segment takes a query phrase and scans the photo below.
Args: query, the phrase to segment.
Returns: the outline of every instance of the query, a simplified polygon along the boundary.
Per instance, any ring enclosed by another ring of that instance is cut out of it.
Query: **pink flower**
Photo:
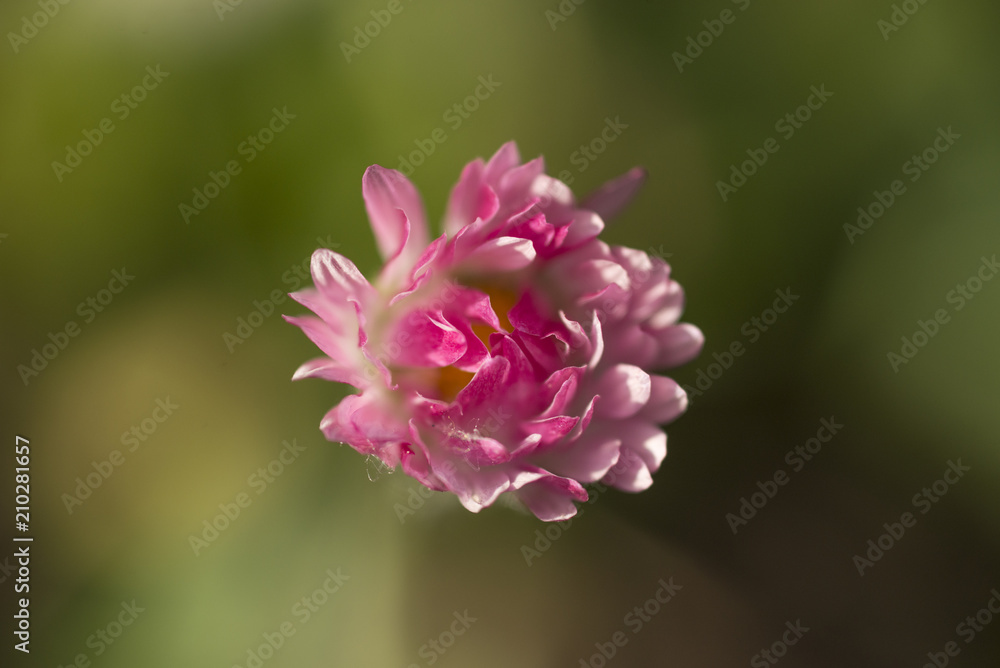
[[[325,249],[314,252],[311,271],[316,286],[290,295],[316,315],[285,318],[301,328],[325,355],[301,365],[292,379],[316,377],[352,385],[359,391],[344,398],[320,423],[325,436],[401,469],[431,489],[453,491],[465,507],[476,513],[509,491],[542,520],[563,520],[576,514],[574,502],[588,499],[583,484],[601,481],[632,493],[647,489],[666,454],[666,435],[659,426],[682,414],[688,399],[676,381],[649,372],[682,364],[698,355],[704,338],[695,326],[677,323],[685,300],[666,263],[639,250],[609,246],[597,238],[608,219],[628,203],[646,176],[635,168],[578,204],[567,185],[545,174],[542,158],[522,164],[513,142],[504,145],[486,164],[480,158],[466,166],[448,201],[442,236],[430,241],[421,196],[400,172],[372,165],[363,176],[363,196],[384,265],[373,284],[346,257]]]

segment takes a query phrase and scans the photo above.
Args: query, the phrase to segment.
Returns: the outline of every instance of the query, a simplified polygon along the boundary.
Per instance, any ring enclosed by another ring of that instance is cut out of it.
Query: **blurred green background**
[[[18,665],[171,666],[559,666],[600,665],[647,666],[772,665],[762,656],[796,620],[810,629],[780,660],[787,666],[920,666],[955,641],[954,666],[995,666],[1000,655],[1000,619],[968,638],[958,625],[985,607],[1000,579],[1000,410],[1000,281],[988,282],[959,311],[952,292],[1000,250],[997,6],[986,2],[639,2],[215,0],[101,0],[73,2],[15,0],[0,9],[6,52],[0,55],[0,317],[4,480],[12,480],[14,435],[28,436],[32,449],[31,655],[10,652]],[[606,491],[568,526],[546,525],[501,505],[472,516],[452,496],[419,497],[414,480],[380,471],[352,449],[324,441],[317,424],[345,389],[322,381],[290,382],[291,373],[316,350],[277,314],[303,312],[296,304],[280,303],[241,344],[226,338],[262,301],[300,286],[296,270],[319,245],[345,253],[370,275],[379,264],[361,200],[361,174],[373,162],[395,168],[440,128],[446,136],[411,174],[435,221],[464,164],[514,138],[526,159],[543,153],[550,173],[566,175],[579,196],[637,164],[649,169],[648,183],[633,206],[604,232],[607,241],[662,253],[688,293],[686,317],[708,338],[702,357],[671,375],[698,391],[687,414],[668,428],[670,455],[643,495]],[[854,560],[907,510],[917,523],[861,575]],[[727,518],[780,469],[790,478],[735,535]],[[832,417],[844,427],[798,472],[784,458]],[[718,186],[770,137],[779,148],[724,200]],[[937,503],[917,507],[912,499],[959,459],[970,469]],[[906,189],[862,235],[844,228],[897,180]],[[905,365],[888,361],[939,308],[950,317]],[[808,101],[813,85],[833,94],[790,134],[776,123]],[[636,613],[670,577],[684,588],[636,630]],[[959,137],[923,171],[903,171],[948,128]],[[765,317],[778,289],[800,298],[764,331],[751,319]],[[628,126],[592,160],[583,153],[611,118]],[[51,341],[66,343],[36,376],[18,370]],[[111,471],[80,503],[66,502],[82,478]],[[746,351],[723,368],[710,366],[736,342]],[[116,270],[134,276],[118,295],[107,290]],[[14,588],[9,558],[1,575],[5,598]],[[482,76],[494,89],[471,103]],[[9,643],[13,606],[3,613]],[[145,440],[123,440],[134,426]],[[59,339],[72,320],[79,333]]]

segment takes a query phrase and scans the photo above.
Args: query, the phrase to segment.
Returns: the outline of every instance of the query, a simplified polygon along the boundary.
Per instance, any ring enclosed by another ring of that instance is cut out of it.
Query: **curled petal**
[[[511,486],[510,475],[502,467],[482,467],[477,470],[462,463],[457,466],[439,469],[435,467],[435,472],[442,480],[450,491],[455,493],[464,507],[473,512],[477,513],[494,502],[500,494],[508,490]]]
[[[569,478],[563,478],[555,476],[548,476],[521,488],[518,492],[518,496],[533,513],[543,521],[562,521],[574,516],[578,512],[573,501],[583,502],[587,500],[588,496],[586,492],[578,482]]]
[[[321,430],[329,441],[348,443],[362,454],[374,454],[379,456],[391,466],[396,464],[385,460],[394,460],[397,454],[383,446],[396,444],[405,439],[409,429],[375,393],[362,392],[361,394],[347,396],[325,416],[320,425]]]
[[[464,321],[460,321],[451,324],[462,334],[466,346],[465,353],[458,359],[453,362],[453,366],[459,370],[473,373],[479,369],[489,356],[489,351],[486,346],[476,335],[469,322]]]
[[[399,323],[397,331],[388,339],[396,344],[375,351],[377,355],[385,355],[393,364],[418,367],[440,367],[452,364],[463,357],[467,350],[467,335],[439,315],[428,312],[414,312],[404,321]]]
[[[422,201],[412,183],[400,172],[374,165],[366,170],[362,183],[363,196],[371,225],[382,257],[387,260],[405,253],[414,257],[427,245],[428,234]]]
[[[346,368],[355,368],[359,366],[361,356],[358,348],[357,339],[352,340],[345,337],[331,328],[325,321],[317,317],[305,316],[296,317],[284,316],[286,321],[301,328],[308,338],[319,347],[322,352]]]
[[[466,166],[459,181],[453,189],[447,207],[444,230],[448,236],[453,236],[462,228],[473,223],[478,219],[483,221],[491,219],[499,207],[499,200],[493,189],[486,183],[485,176],[486,167],[482,161],[477,159]]]
[[[326,357],[311,360],[301,365],[295,372],[292,378],[293,381],[305,378],[319,378],[335,382],[350,384],[360,388],[362,383],[361,378],[355,369],[346,368],[334,360]]]
[[[332,300],[341,300],[351,297],[359,297],[367,295],[372,291],[372,287],[352,262],[344,256],[331,250],[322,248],[315,251],[311,258],[311,274],[317,290]]]
[[[482,244],[468,255],[463,261],[462,266],[466,266],[477,274],[485,273],[513,271],[526,267],[535,259],[536,253],[533,245],[530,240],[511,237],[500,237],[488,241]]]
[[[566,411],[571,401],[575,398],[584,369],[580,367],[567,367],[558,370],[546,379],[541,389],[544,396],[552,396],[551,400],[538,417],[542,418],[551,417],[562,414]]]
[[[580,421],[580,417],[560,416],[556,416],[542,419],[527,421],[523,423],[523,428],[530,433],[538,434],[540,437],[539,445],[548,445],[561,439],[571,432]]]

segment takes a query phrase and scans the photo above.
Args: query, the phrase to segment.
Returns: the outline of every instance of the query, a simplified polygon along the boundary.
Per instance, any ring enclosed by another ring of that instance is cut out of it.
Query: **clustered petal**
[[[512,141],[485,163],[479,158],[466,166],[448,201],[441,237],[430,240],[423,204],[415,187],[401,172],[372,165],[364,174],[362,188],[368,216],[385,265],[371,284],[348,258],[324,248],[313,253],[311,272],[315,286],[290,295],[315,315],[285,318],[302,329],[324,355],[300,366],[292,379],[314,377],[350,385],[357,389],[327,413],[319,426],[326,437],[402,470],[432,490],[453,492],[466,508],[476,513],[509,491],[543,521],[563,520],[576,514],[575,503],[588,499],[584,484],[602,481],[631,493],[647,489],[666,454],[666,436],[660,425],[678,417],[688,405],[684,390],[672,379],[650,372],[683,364],[699,354],[704,338],[696,326],[679,322],[685,295],[664,261],[639,250],[610,246],[598,239],[606,220],[628,205],[646,177],[638,168],[604,185],[580,205],[567,185],[545,173],[542,158],[523,163]]]

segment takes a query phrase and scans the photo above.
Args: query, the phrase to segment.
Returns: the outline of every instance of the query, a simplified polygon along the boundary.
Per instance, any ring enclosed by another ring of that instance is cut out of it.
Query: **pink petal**
[[[415,479],[429,489],[437,491],[446,491],[445,487],[431,471],[427,460],[420,452],[415,450],[409,445],[402,445],[400,451],[400,461],[403,472],[407,475]]]
[[[456,404],[460,406],[465,413],[469,413],[502,396],[510,366],[510,362],[503,357],[492,357],[484,363],[465,387],[456,396]]]
[[[704,343],[704,335],[696,326],[686,323],[676,324],[651,333],[657,340],[660,346],[660,352],[653,366],[658,367],[675,367],[686,363],[696,357],[700,352]]]
[[[311,258],[311,274],[317,288],[325,295],[332,299],[337,301],[351,297],[361,297],[373,290],[368,281],[348,258],[333,251],[321,248],[315,251]]]
[[[405,246],[418,252],[426,246],[428,235],[422,200],[411,182],[400,172],[374,165],[367,169],[363,177],[362,189],[366,207],[381,255],[387,260],[403,253]]]
[[[455,322],[449,319],[451,325],[461,332],[464,337],[466,346],[466,350],[462,357],[453,362],[453,366],[461,370],[474,373],[478,370],[489,356],[489,352],[486,346],[476,335],[472,329],[469,322],[462,320]]]
[[[528,217],[520,221],[510,220],[506,229],[508,235],[530,240],[536,249],[545,249],[554,246],[557,231],[554,226],[548,223],[544,215],[540,214],[524,214]]]
[[[496,220],[488,221],[478,218],[474,222],[463,227],[456,232],[449,242],[449,247],[453,261],[457,261],[466,257],[488,238],[498,224]]]
[[[669,273],[666,263],[658,258],[654,258],[644,251],[618,246],[610,247],[611,255],[627,272],[634,290],[641,291],[647,291],[658,285],[666,283]]]
[[[538,298],[530,290],[522,295],[508,313],[508,319],[516,330],[540,337],[545,336],[555,330],[559,325],[543,315]]]
[[[541,463],[554,473],[575,479],[583,483],[590,483],[601,479],[618,461],[622,441],[615,433],[613,423],[595,424],[595,426],[583,433],[571,446],[561,451],[548,453],[541,459]]]
[[[386,362],[392,362],[387,353],[374,351],[362,343],[361,351],[363,356],[370,365],[364,369],[366,378],[373,381],[376,376],[381,376],[383,382],[388,389],[392,390],[396,390],[398,386],[392,382],[392,377]]]
[[[636,492],[646,490],[652,483],[651,472],[656,472],[666,455],[666,434],[656,426],[639,419],[618,424],[617,429],[622,441],[621,453],[618,462],[604,477],[603,481],[625,491]]]
[[[336,335],[355,339],[358,326],[356,307],[357,302],[346,299],[336,301],[328,297],[323,293],[313,288],[306,288],[289,294],[292,299],[304,306],[320,317]]]
[[[592,356],[594,346],[582,325],[578,322],[569,318],[564,311],[560,310],[558,314],[563,327],[562,330],[556,328],[553,333],[567,341],[572,348],[581,352],[586,357]]]
[[[604,356],[605,345],[605,337],[600,319],[598,314],[595,310],[592,317],[590,340],[592,342],[593,348],[590,359],[588,361],[588,368],[593,369],[598,365]]]
[[[477,472],[486,467],[493,467],[510,461],[510,454],[501,442],[489,435],[499,428],[495,423],[483,424],[483,426],[477,427],[472,431],[453,430],[438,446],[447,450],[451,458],[463,462],[467,466]]]
[[[385,406],[377,398],[377,394],[372,395],[364,392],[362,394],[348,395],[323,418],[320,428],[328,440],[335,442],[345,442],[363,454],[376,454],[380,456],[385,454],[380,446],[406,440],[408,428]]]
[[[560,521],[568,519],[578,513],[573,501],[586,501],[588,497],[586,491],[576,481],[565,478],[550,476],[523,487],[517,492],[518,496],[535,515],[543,521]]]
[[[396,331],[389,337],[389,341],[404,341],[392,349],[392,363],[405,366],[428,367],[438,367],[450,365],[461,358],[467,352],[467,338],[465,334],[439,315],[428,312],[414,311],[405,320],[398,322]]]
[[[593,211],[606,221],[616,216],[629,204],[643,184],[647,175],[645,170],[637,167],[632,169],[623,175],[606,183],[585,198],[581,206]]]
[[[542,369],[556,369],[565,366],[570,350],[568,346],[553,335],[538,337],[522,332],[515,332],[513,336],[529,357]]]
[[[413,277],[418,277],[425,273],[433,262],[440,257],[447,241],[446,235],[442,235],[428,245],[428,246],[418,258],[414,264],[413,273]]]
[[[463,289],[456,300],[455,307],[467,318],[481,322],[496,330],[501,330],[499,318],[494,310],[489,296],[477,290],[471,289]]]
[[[688,398],[684,389],[674,380],[665,376],[651,375],[651,393],[650,398],[645,407],[640,411],[639,415],[659,424],[665,424],[675,419],[685,411],[688,405]]]
[[[535,258],[536,254],[533,243],[529,240],[506,236],[486,241],[468,255],[462,262],[462,266],[476,273],[486,273],[512,271],[527,267]]]
[[[595,397],[591,398],[583,412],[581,419],[572,432],[567,437],[567,441],[576,441],[588,428],[593,417],[595,406],[599,402],[599,397]]]
[[[606,345],[609,352],[605,357],[605,363],[627,363],[646,368],[650,367],[656,359],[660,349],[660,345],[654,337],[636,325],[612,323],[606,330]]]
[[[647,422],[641,419],[636,419],[619,426],[623,449],[627,448],[641,458],[643,462],[651,472],[657,471],[667,455],[667,434],[656,425]]]
[[[489,160],[484,170],[483,179],[488,184],[499,184],[501,176],[511,169],[520,164],[520,156],[515,142],[511,141],[504,144]]]
[[[534,368],[522,349],[511,336],[503,336],[499,346],[500,353],[510,364],[505,383],[511,386],[521,384],[523,389],[528,390],[527,396],[534,398],[538,395],[538,390]],[[531,386],[525,388],[525,384]]]
[[[624,491],[636,493],[646,490],[652,485],[653,481],[650,471],[640,458],[634,456],[630,459],[626,456],[620,458],[616,467],[621,466],[621,471],[610,471],[601,479],[602,483],[615,487]]]
[[[413,477],[430,489],[438,491],[446,491],[448,486],[436,475],[431,467],[429,451],[422,439],[415,420],[411,419],[409,423],[409,442],[400,447],[400,462],[405,473]],[[445,461],[443,466],[453,466],[450,462]]]
[[[545,174],[539,174],[531,184],[531,195],[539,199],[540,206],[545,209],[555,206],[557,210],[567,209],[575,205],[575,198],[571,189],[562,181]]]
[[[496,194],[485,181],[485,166],[482,160],[477,159],[465,167],[459,181],[452,190],[446,210],[444,229],[448,236],[453,236],[462,228],[473,223],[476,219],[487,220],[493,217],[499,206],[499,200]]]
[[[522,422],[522,429],[528,433],[539,434],[541,438],[539,445],[544,446],[555,442],[561,439],[571,432],[576,425],[580,422],[580,418],[567,416],[555,416],[553,417]]]
[[[511,485],[510,477],[503,467],[486,467],[476,470],[461,462],[454,466],[447,467],[437,466],[436,462],[432,462],[433,471],[459,499],[463,506],[472,512],[477,513],[494,502],[500,494],[508,490]]]
[[[593,212],[586,210],[579,210],[575,215],[568,227],[569,228],[564,243],[565,247],[570,247],[578,245],[596,237],[605,227],[604,222],[600,216]]]
[[[661,288],[652,289],[638,300],[635,309],[635,318],[640,319],[648,318],[647,325],[650,329],[661,329],[677,323],[683,310],[685,299],[684,289],[675,281],[669,281]]]
[[[301,328],[308,338],[319,347],[322,352],[345,367],[356,367],[360,352],[356,342],[335,333],[326,322],[316,317],[308,316],[283,316],[286,321]]]
[[[594,386],[594,392],[602,398],[595,408],[595,417],[618,419],[628,418],[636,414],[649,401],[651,390],[650,375],[635,365],[619,364],[606,370]]]
[[[522,165],[513,167],[502,175],[498,186],[496,190],[501,202],[516,202],[528,195],[535,179],[544,172],[544,160],[538,157]]]
[[[360,388],[365,384],[357,370],[353,368],[346,368],[341,364],[329,358],[321,357],[309,361],[301,365],[295,372],[291,380],[295,381],[305,378],[319,378],[330,381],[350,384]]]
[[[627,272],[619,263],[611,259],[593,259],[578,263],[569,274],[568,278],[575,294],[584,295],[595,295],[603,293],[611,285],[617,286],[623,294],[627,294],[631,285]]]
[[[583,367],[566,367],[556,371],[546,379],[541,389],[543,394],[552,398],[548,405],[540,414],[540,418],[552,417],[564,413],[571,401],[575,398],[579,383],[584,371]]]

